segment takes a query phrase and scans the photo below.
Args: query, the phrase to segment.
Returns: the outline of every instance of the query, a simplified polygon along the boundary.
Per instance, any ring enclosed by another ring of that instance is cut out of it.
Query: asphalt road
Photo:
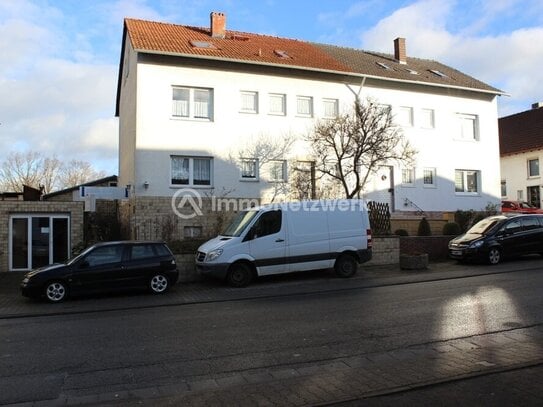
[[[486,335],[541,327],[543,323],[543,273],[537,267],[533,269],[444,280],[341,290],[260,298],[158,307],[6,319],[0,321],[0,404],[51,400],[52,404],[71,401],[101,404],[100,395],[109,394],[108,402],[118,394],[126,399],[160,400],[167,402],[166,392],[150,390],[174,388],[179,391],[208,391],[223,386],[288,379],[289,371],[310,374],[312,368],[323,365],[332,366],[340,361],[372,355],[386,355],[424,346],[446,346],[459,338],[478,337],[484,349]],[[439,369],[440,360],[426,362],[425,369]],[[341,401],[349,396],[341,394],[337,400],[325,398],[326,402]],[[486,360],[492,360],[492,349],[488,347]],[[313,404],[302,398],[298,404]],[[397,388],[398,383],[391,383],[390,388]]]

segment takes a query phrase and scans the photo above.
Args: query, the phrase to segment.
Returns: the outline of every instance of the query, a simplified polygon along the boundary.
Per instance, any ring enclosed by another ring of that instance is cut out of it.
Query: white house
[[[539,208],[542,207],[541,187],[543,188],[542,174],[540,168],[540,163],[543,158],[543,103],[534,103],[531,110],[504,117],[499,119],[499,132],[501,164],[501,195],[504,200],[512,200],[525,201]]]
[[[172,196],[187,187],[204,196],[226,196],[234,198],[288,199],[288,179],[296,167],[308,167],[312,159],[310,150],[303,140],[318,119],[329,118],[352,107],[356,95],[371,97],[393,109],[397,123],[418,152],[414,168],[402,168],[395,162],[381,169],[364,192],[365,198],[388,202],[396,213],[413,211],[440,212],[483,208],[489,203],[499,203],[500,193],[497,98],[502,92],[454,69],[434,61],[408,57],[404,39],[391,40],[391,55],[256,34],[227,30],[225,14],[210,13],[210,27],[194,27],[130,19],[125,20],[118,82],[117,105],[120,127],[119,160],[119,186],[130,186],[134,214],[155,213],[158,206],[169,207]],[[271,146],[274,153],[259,155],[263,146]],[[274,154],[286,144],[290,146],[281,157]]]

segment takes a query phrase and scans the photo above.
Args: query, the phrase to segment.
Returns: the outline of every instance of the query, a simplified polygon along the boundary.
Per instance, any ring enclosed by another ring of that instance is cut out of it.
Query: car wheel
[[[149,285],[150,291],[154,294],[160,294],[166,292],[169,288],[169,281],[167,277],[165,275],[161,274],[156,274],[151,277]]]
[[[497,248],[491,248],[488,253],[488,262],[492,265],[498,264],[500,262],[501,258],[501,254],[499,249]]]
[[[353,256],[349,255],[342,255],[337,258],[334,267],[335,272],[337,276],[344,278],[348,278],[354,276],[357,272],[357,264],[356,260]]]
[[[227,275],[227,282],[230,286],[235,287],[245,287],[249,285],[252,280],[253,276],[252,270],[248,264],[242,263],[236,263],[231,266],[229,271]]]
[[[44,294],[47,300],[52,303],[58,303],[64,301],[67,296],[68,292],[66,283],[59,281],[54,281],[47,283],[44,290]]]

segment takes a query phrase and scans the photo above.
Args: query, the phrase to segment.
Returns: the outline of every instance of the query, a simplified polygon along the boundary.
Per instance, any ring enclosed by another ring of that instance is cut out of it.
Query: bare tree
[[[393,122],[393,118],[390,108],[379,104],[374,100],[370,98],[361,101],[357,98],[352,112],[339,115],[336,119],[317,121],[313,131],[307,138],[311,146],[315,157],[317,170],[325,177],[338,182],[342,185],[346,198],[353,198],[363,190],[371,174],[375,172],[379,167],[393,161],[409,163],[413,160],[416,152],[404,137],[402,132]]]
[[[60,171],[59,178],[59,183],[61,188],[68,188],[105,177],[105,173],[102,171],[96,171],[89,162],[78,160],[71,160],[63,165]]]
[[[12,192],[22,192],[24,184],[37,189],[42,188],[44,193],[49,193],[55,190],[66,188],[104,177],[104,173],[95,171],[89,162],[73,160],[64,165],[57,157],[48,158],[43,156],[40,152],[30,151],[25,153],[19,152],[11,152],[0,166],[0,190]]]

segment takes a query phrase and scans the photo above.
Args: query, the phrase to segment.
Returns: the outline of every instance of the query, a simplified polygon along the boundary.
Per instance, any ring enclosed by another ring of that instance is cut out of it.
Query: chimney
[[[226,17],[224,13],[212,12],[210,15],[210,20],[211,36],[214,38],[225,38],[226,30]]]
[[[537,102],[532,104],[532,109],[536,109],[543,108],[543,102]]]
[[[394,40],[394,56],[397,61],[401,64],[406,64],[406,49],[405,38],[404,38],[399,37]]]

